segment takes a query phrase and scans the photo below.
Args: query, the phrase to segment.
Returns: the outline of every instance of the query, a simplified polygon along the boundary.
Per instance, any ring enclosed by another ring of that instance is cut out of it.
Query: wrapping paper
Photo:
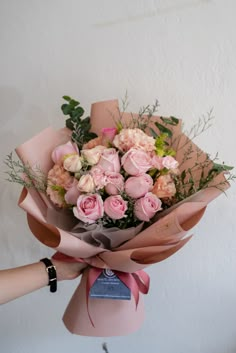
[[[76,259],[82,259],[90,266],[102,269],[107,268],[128,273],[134,273],[141,270],[150,265],[163,260],[172,255],[184,246],[190,239],[193,234],[188,234],[199,221],[205,212],[207,205],[229,187],[222,173],[211,183],[212,187],[202,190],[185,200],[160,213],[154,223],[134,237],[121,245],[112,244],[113,250],[105,249],[101,246],[89,244],[66,230],[65,225],[66,221],[61,225],[53,220],[52,214],[56,214],[53,206],[46,196],[32,189],[23,189],[19,201],[19,206],[26,211],[28,223],[32,232],[39,241],[59,252]],[[86,302],[86,288],[88,269],[83,275],[79,286],[73,296],[65,312],[63,319],[65,325],[71,332],[82,335],[101,336],[112,336],[128,334],[138,329],[143,321],[144,314],[141,296],[137,308],[133,296],[131,301],[104,299],[88,299],[89,310],[93,318],[94,326],[89,318]],[[46,174],[54,164],[50,159],[52,150],[58,145],[67,142],[70,138],[70,132],[66,129],[55,131],[49,127],[16,149],[17,154],[22,161],[33,166],[37,165]],[[177,152],[176,160],[182,161],[181,170],[194,166],[196,159],[204,161],[206,155],[191,141],[181,132],[181,122],[173,128],[172,146]],[[114,127],[114,117],[118,117],[118,104],[117,100],[94,103],[91,109],[91,117],[92,131],[99,135],[102,127]],[[192,150],[191,159],[184,161],[183,157],[190,145]],[[194,179],[198,180],[201,170],[196,168],[193,172]],[[130,114],[124,113],[123,117],[124,121],[129,119]],[[220,183],[221,190],[213,186]],[[159,117],[154,117],[158,121]],[[209,169],[213,165],[209,164]]]

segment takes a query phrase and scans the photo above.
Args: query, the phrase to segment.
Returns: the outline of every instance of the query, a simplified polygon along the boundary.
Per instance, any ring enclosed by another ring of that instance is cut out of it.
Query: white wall
[[[15,147],[50,124],[57,127],[62,126],[64,121],[60,112],[61,96],[67,94],[79,99],[89,112],[91,102],[117,97],[122,98],[127,89],[132,103],[130,109],[136,110],[142,105],[150,103],[157,97],[160,102],[160,114],[181,116],[189,127],[203,113],[213,107],[216,118],[213,128],[196,140],[202,148],[214,154],[217,150],[227,163],[236,165],[235,152],[236,30],[235,20],[236,4],[234,0],[118,0],[83,1],[79,0],[0,0],[0,61],[1,160]],[[151,291],[145,299],[147,317],[141,331],[126,337],[102,339],[73,336],[67,332],[61,321],[64,308],[77,282],[60,284],[58,292],[52,297],[46,288],[0,307],[0,353],[102,352],[101,343],[106,340],[111,353],[125,352],[174,353],[236,353],[236,268],[235,205],[236,189],[234,184],[226,197],[222,196],[210,205],[204,218],[195,231],[195,236],[188,245],[168,260],[149,268],[151,276]],[[27,227],[24,213],[16,206],[20,187],[6,183],[1,173],[1,205],[0,268],[6,268],[26,264],[53,253],[34,240]],[[2,162],[0,170],[5,170]]]

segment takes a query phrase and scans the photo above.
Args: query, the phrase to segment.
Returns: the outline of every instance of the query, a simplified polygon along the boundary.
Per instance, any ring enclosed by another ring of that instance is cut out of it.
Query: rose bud
[[[53,151],[51,156],[54,163],[59,165],[63,163],[63,160],[66,155],[74,155],[74,154],[78,155],[79,153],[77,145],[69,141],[65,144],[57,146]]]
[[[85,149],[81,151],[81,154],[85,159],[89,165],[93,166],[93,165],[97,164],[99,160],[104,149],[106,149],[106,147],[101,145],[99,145],[95,147],[90,149]]]
[[[162,164],[164,168],[169,169],[173,169],[173,170],[177,168],[179,165],[178,161],[176,159],[171,156],[167,156],[162,158]]]
[[[67,157],[64,161],[63,165],[64,169],[65,169],[70,172],[75,173],[79,171],[82,167],[81,159],[79,155],[75,154]]]
[[[93,192],[95,189],[95,184],[93,178],[90,174],[84,174],[86,175],[82,175],[78,182],[78,190],[82,192],[89,193]]]

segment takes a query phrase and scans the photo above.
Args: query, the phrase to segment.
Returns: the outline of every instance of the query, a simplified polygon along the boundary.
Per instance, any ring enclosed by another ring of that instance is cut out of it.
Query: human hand
[[[83,269],[87,267],[87,264],[78,262],[65,262],[56,260],[52,258],[51,260],[53,264],[54,266],[55,264],[57,275],[57,280],[59,281],[66,280],[70,280],[74,279],[80,275]]]

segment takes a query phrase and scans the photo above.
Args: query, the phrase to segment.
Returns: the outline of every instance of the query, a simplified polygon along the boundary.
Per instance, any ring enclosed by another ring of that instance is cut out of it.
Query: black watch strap
[[[57,288],[57,279],[56,268],[53,264],[50,259],[46,258],[42,258],[44,259],[39,260],[44,263],[46,267],[46,272],[47,270],[49,280],[48,284],[50,287],[50,292],[56,292]]]

